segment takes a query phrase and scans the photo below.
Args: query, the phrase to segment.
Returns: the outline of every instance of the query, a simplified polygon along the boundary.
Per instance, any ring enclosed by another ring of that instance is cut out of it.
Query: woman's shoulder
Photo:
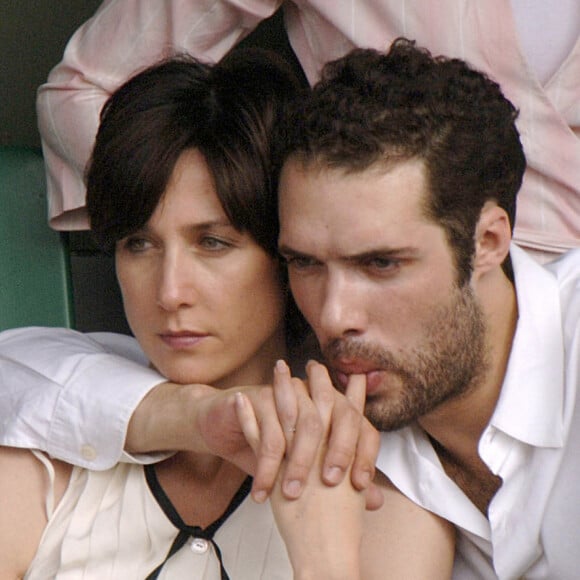
[[[22,577],[26,571],[35,554],[47,521],[46,498],[49,481],[45,467],[30,450],[7,447],[0,447],[0,507],[0,564],[1,576]]]

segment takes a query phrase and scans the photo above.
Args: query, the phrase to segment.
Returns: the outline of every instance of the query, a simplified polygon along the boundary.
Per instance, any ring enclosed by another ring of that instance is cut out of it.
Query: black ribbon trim
[[[158,566],[147,576],[145,580],[156,580],[167,561],[185,545],[189,538],[198,538],[210,541],[215,550],[220,566],[221,580],[230,580],[223,564],[221,551],[214,539],[215,534],[231,514],[238,508],[250,492],[252,481],[251,477],[246,478],[236,493],[223,514],[214,522],[205,528],[185,524],[161,486],[157,478],[154,465],[146,465],[144,469],[147,483],[153,495],[163,511],[170,521],[179,531],[162,563]]]

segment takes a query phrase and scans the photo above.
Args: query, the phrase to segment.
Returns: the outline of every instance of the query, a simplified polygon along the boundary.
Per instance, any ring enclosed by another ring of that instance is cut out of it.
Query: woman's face
[[[195,149],[183,153],[176,165],[166,191],[155,211],[143,229],[119,241],[116,250],[116,268],[128,321],[135,336],[156,369],[173,382],[210,384],[224,388],[235,385],[269,382],[274,361],[284,355],[284,292],[281,285],[277,261],[267,254],[248,234],[239,232],[231,225],[220,204],[204,157]]]

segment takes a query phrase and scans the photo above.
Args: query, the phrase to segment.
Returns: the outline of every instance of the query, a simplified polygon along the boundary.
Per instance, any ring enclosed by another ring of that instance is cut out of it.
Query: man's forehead
[[[361,254],[374,251],[388,252],[415,246],[414,238],[420,239],[427,229],[440,226],[427,217],[424,211],[425,176],[423,164],[415,160],[393,165],[389,168],[375,166],[359,173],[348,173],[332,168],[309,167],[301,163],[293,163],[287,166],[287,172],[280,184],[280,247],[311,253],[315,246],[319,249],[326,246],[343,255]]]
[[[357,201],[363,203],[368,199],[379,204],[398,202],[402,200],[415,201],[423,207],[427,189],[427,174],[424,161],[417,158],[385,162],[380,161],[361,169],[333,165],[317,160],[309,161],[299,157],[292,157],[286,161],[280,176],[278,195],[282,213],[287,212],[293,214],[300,211],[303,203],[312,201],[321,203],[325,199],[331,203],[341,203],[341,198],[346,198],[347,203]],[[299,198],[302,203],[296,206],[295,198]]]

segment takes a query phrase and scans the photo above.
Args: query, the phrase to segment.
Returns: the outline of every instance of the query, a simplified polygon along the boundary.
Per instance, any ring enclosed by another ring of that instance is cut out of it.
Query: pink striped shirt
[[[179,0],[171,1],[107,0],[70,40],[61,63],[54,68],[38,96],[39,123],[48,169],[51,225],[58,229],[82,229],[88,227],[83,209],[85,195],[82,176],[98,123],[98,114],[107,96],[134,72],[176,49],[210,60],[216,60],[282,4],[289,40],[311,83],[315,81],[323,64],[357,46],[386,49],[397,35],[412,38],[435,53],[463,58],[499,82],[508,98],[520,109],[519,126],[529,166],[519,200],[515,240],[542,260],[580,244],[580,39],[552,77],[544,85],[537,79],[520,46],[510,0],[439,0],[435,2],[416,0],[238,0]]]

